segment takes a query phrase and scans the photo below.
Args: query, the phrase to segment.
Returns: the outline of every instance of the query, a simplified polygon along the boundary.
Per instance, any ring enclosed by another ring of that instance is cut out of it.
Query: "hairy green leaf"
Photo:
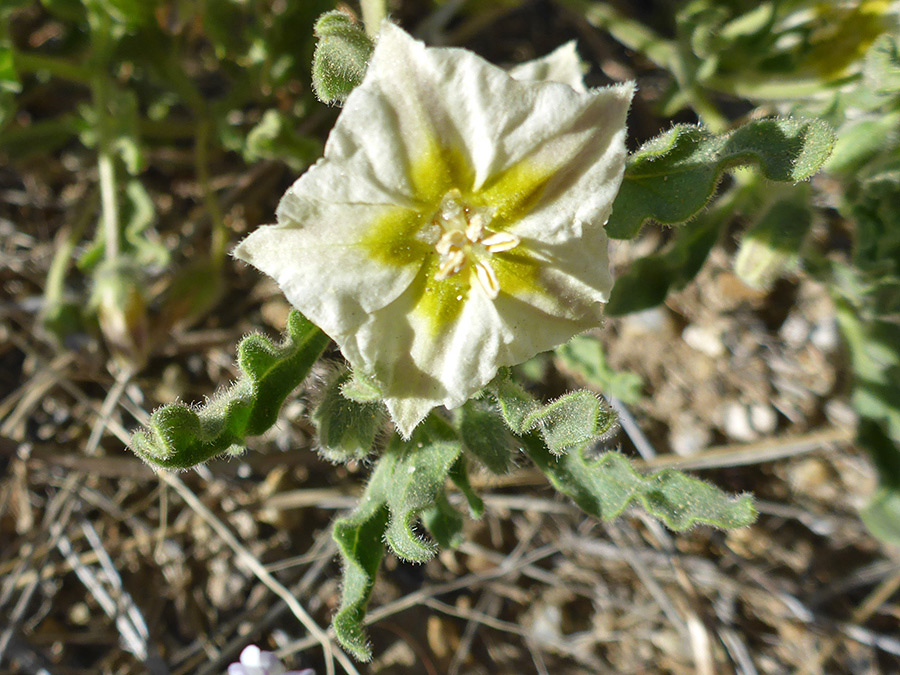
[[[564,398],[542,407],[504,373],[488,386],[512,431],[522,437],[525,452],[559,491],[571,497],[584,511],[601,519],[617,518],[632,502],[638,501],[648,513],[662,520],[673,530],[684,530],[699,522],[725,528],[740,527],[752,523],[756,516],[750,496],[733,497],[704,482],[687,476],[675,470],[667,470],[645,477],[637,473],[623,455],[614,452],[606,453],[596,459],[586,458],[585,452],[590,441],[608,432],[614,424],[614,415],[604,408],[598,409],[587,405],[588,397]],[[566,422],[558,421],[562,410],[566,410]]]
[[[607,226],[607,233],[614,239],[630,239],[637,235],[644,222],[652,220],[665,224],[682,223],[694,217],[710,200],[721,177],[726,170],[743,165],[757,165],[765,177],[773,181],[794,182],[805,180],[815,174],[828,157],[834,143],[834,135],[828,124],[820,120],[784,119],[777,118],[752,121],[729,133],[716,135],[701,127],[678,125],[646,143],[628,158],[624,179]]]
[[[461,455],[450,469],[449,476],[451,480],[466,498],[472,518],[477,519],[481,518],[484,512],[484,502],[474,490],[471,485],[468,474],[468,463],[465,455]]]
[[[469,401],[457,410],[455,419],[463,444],[463,450],[472,455],[489,470],[496,474],[503,474],[508,472],[512,464],[513,440],[503,419],[495,408],[483,400],[474,399]]]
[[[649,514],[661,520],[672,530],[679,531],[688,529],[696,524],[706,524],[727,529],[747,526],[756,520],[756,512],[750,496],[733,497],[706,483],[677,471],[669,469],[644,477],[637,473],[622,454],[614,452],[606,453],[595,459],[586,458],[583,450],[571,452],[561,457],[552,455],[534,435],[525,439],[525,452],[549,478],[556,489],[572,498],[584,511],[600,519],[609,520],[616,518],[633,502],[638,501]]]
[[[413,531],[413,526],[420,513],[434,504],[439,494],[443,493],[446,479],[461,450],[460,444],[451,428],[433,415],[415,430],[409,441],[404,441],[396,434],[380,461],[391,464],[392,478],[387,493],[387,501],[390,512],[390,519],[386,534],[386,542],[399,557],[412,562],[425,562],[434,556],[435,548],[432,543],[424,540]]]
[[[462,534],[463,520],[462,516],[450,503],[443,492],[439,494],[434,504],[422,512],[421,517],[423,523],[439,546],[446,548],[456,548],[463,542]]]
[[[344,569],[342,601],[332,626],[341,644],[357,658],[366,662],[372,656],[362,626],[363,619],[386,542],[399,557],[409,561],[424,562],[434,555],[435,545],[419,537],[413,530],[414,521],[421,515],[439,543],[454,541],[458,530],[450,505],[446,501],[444,485],[452,467],[460,456],[460,444],[452,428],[442,420],[431,414],[406,442],[396,434],[378,460],[360,504],[352,514],[336,521],[333,536],[339,547]]]
[[[384,552],[384,533],[388,520],[388,511],[385,498],[387,484],[391,477],[388,464],[379,464],[373,473],[362,500],[353,513],[335,521],[332,537],[337,544],[343,567],[341,604],[331,624],[341,645],[360,661],[371,660],[372,653],[362,623]]]
[[[639,375],[627,371],[619,372],[611,368],[607,362],[601,342],[597,338],[585,335],[575,337],[557,349],[556,354],[562,368],[584,379],[586,383],[596,388],[604,395],[617,398],[627,404],[633,404],[640,400],[643,381]]]
[[[522,436],[533,430],[538,431],[552,454],[559,455],[578,450],[616,430],[616,414],[595,394],[585,390],[571,392],[546,405],[541,405],[504,372],[489,385],[489,391],[496,398],[503,418],[514,434]]]
[[[238,348],[238,363],[243,377],[197,409],[181,403],[167,404],[153,412],[148,428],[135,432],[130,445],[134,452],[148,463],[167,469],[187,469],[226,452],[241,451],[246,437],[263,433],[273,425],[287,395],[300,384],[329,341],[326,335],[297,312],[291,312],[287,324],[287,334],[282,344],[275,345],[263,335],[251,335],[244,338]]]
[[[616,430],[616,414],[595,394],[585,390],[571,392],[548,404],[542,406],[506,373],[501,373],[489,386],[489,391],[498,402],[501,414],[512,432],[520,437],[534,430],[538,431],[552,454],[559,455],[580,449]]]

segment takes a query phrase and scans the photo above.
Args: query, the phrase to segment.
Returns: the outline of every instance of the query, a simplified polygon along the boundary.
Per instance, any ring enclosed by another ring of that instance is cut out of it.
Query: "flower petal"
[[[420,257],[410,254],[409,237],[403,234],[415,231],[420,226],[418,213],[400,207],[362,204],[332,204],[292,197],[290,192],[279,209],[280,224],[259,228],[237,246],[233,255],[253,265],[276,280],[289,301],[331,337],[355,330],[368,315],[391,302],[409,286],[421,265]]]
[[[580,92],[587,91],[582,80],[588,67],[581,60],[577,53],[575,41],[570,41],[544,56],[515,66],[508,71],[510,76],[520,81],[543,82],[550,81],[563,83]]]

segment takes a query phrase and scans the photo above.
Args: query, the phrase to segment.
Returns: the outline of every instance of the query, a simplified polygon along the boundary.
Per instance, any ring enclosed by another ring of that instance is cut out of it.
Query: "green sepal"
[[[546,405],[541,405],[506,374],[502,373],[489,386],[489,391],[498,402],[501,414],[511,431],[518,436],[523,436],[534,430],[538,431],[552,454],[561,455],[581,449],[612,432],[616,427],[616,415],[595,393],[585,390],[571,392]]]
[[[377,385],[370,379],[354,371],[341,387],[341,392],[344,397],[352,401],[359,403],[371,403],[383,400],[383,394]]]
[[[646,143],[628,158],[624,178],[606,230],[613,239],[629,239],[636,236],[644,222],[652,220],[665,224],[677,224],[691,219],[707,204],[724,172],[737,166],[756,165],[765,177],[773,181],[796,182],[808,179],[817,172],[830,154],[834,143],[834,133],[826,122],[816,119],[775,118],[752,121],[728,133],[717,135],[702,127],[678,125]]]
[[[377,433],[381,429],[385,416],[384,406],[379,403],[359,403],[345,397],[342,393],[344,385],[352,378],[348,369],[342,369],[333,374],[325,386],[320,400],[312,416],[318,431],[318,446],[320,454],[331,462],[346,462],[365,458],[372,450]]]
[[[318,40],[313,59],[312,69],[313,85],[317,97],[324,103],[341,104],[355,87],[360,84],[364,76],[374,48],[374,43],[348,14],[339,10],[324,13],[318,20],[313,30]]]
[[[130,447],[140,457],[149,463],[164,469],[187,469],[226,452],[240,452],[247,436],[258,435],[273,427],[286,396],[300,384],[328,343],[328,338],[315,326],[294,310],[288,317],[286,338],[278,346],[262,335],[251,335],[244,338],[238,346],[238,365],[243,374],[239,380],[202,406],[194,408],[179,402],[158,408],[151,416],[149,426],[133,434]]]
[[[639,502],[649,514],[661,520],[672,530],[683,531],[697,524],[705,524],[725,529],[743,527],[753,523],[757,516],[751,497],[745,495],[733,497],[706,483],[677,471],[669,469],[644,477],[635,471],[626,457],[618,452],[608,452],[595,459],[586,458],[584,449],[568,453],[560,457],[550,453],[538,437],[532,434],[524,439],[525,451],[542,472],[546,474],[556,489],[572,498],[579,507],[587,513],[603,520],[610,520],[619,516],[634,502]]]

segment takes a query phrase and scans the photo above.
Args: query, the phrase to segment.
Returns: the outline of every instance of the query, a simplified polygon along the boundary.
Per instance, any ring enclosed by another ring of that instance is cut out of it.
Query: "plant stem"
[[[213,266],[216,270],[220,269],[224,261],[228,242],[228,232],[216,198],[209,181],[209,147],[210,125],[209,116],[201,116],[197,124],[194,156],[195,162],[195,171],[202,190],[205,205],[212,224],[212,231],[210,249],[210,259]]]
[[[14,56],[14,63],[17,71],[24,73],[46,72],[56,77],[83,84],[91,84],[91,69],[61,59],[32,52],[15,51]]]
[[[382,21],[386,18],[387,14],[386,0],[361,0],[361,6],[363,22],[367,33],[370,37],[374,39],[378,32]]]
[[[64,226],[57,235],[56,249],[48,271],[45,284],[43,312],[45,316],[54,308],[62,304],[65,277],[76,246],[88,224],[94,216],[98,200],[96,189],[92,189],[84,201],[72,225]]]

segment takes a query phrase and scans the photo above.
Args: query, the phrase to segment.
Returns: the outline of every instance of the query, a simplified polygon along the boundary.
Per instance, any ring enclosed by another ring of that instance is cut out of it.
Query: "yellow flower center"
[[[418,234],[417,238],[433,247],[439,256],[440,264],[434,276],[435,281],[442,281],[456,275],[468,264],[472,264],[476,280],[490,298],[496,298],[500,289],[498,277],[490,262],[492,254],[511,250],[520,244],[519,237],[507,232],[495,232],[488,228],[493,217],[494,209],[489,207],[473,207],[465,202],[459,190],[455,188],[445,194],[437,211],[432,218]]]

